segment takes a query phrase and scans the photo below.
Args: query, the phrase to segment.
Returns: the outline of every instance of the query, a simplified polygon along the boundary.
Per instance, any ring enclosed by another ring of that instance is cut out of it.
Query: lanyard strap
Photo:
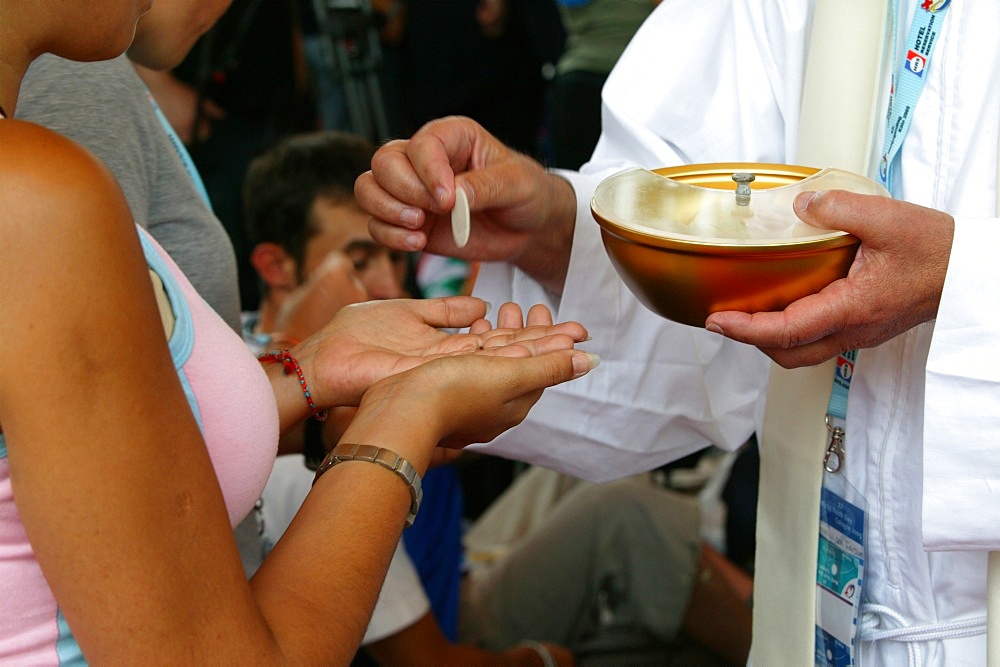
[[[899,68],[893,76],[887,113],[885,137],[878,172],[878,176],[883,186],[891,191],[892,170],[902,144],[912,122],[915,107],[926,80],[924,75],[927,69],[951,0],[923,0],[916,6],[910,30],[905,44],[906,54]]]
[[[893,76],[886,119],[886,130],[878,173],[881,184],[891,191],[893,167],[912,122],[916,105],[925,84],[925,75],[946,15],[952,0],[921,0],[915,8],[913,20],[905,43],[906,55],[897,71]],[[838,356],[826,419],[827,428],[831,439],[824,458],[824,468],[834,474],[841,468],[844,458],[844,431],[846,423],[847,398],[858,350],[851,350]]]
[[[831,473],[835,473],[839,471],[843,464],[845,452],[844,447],[844,441],[847,407],[847,400],[858,350],[849,350],[838,355],[833,378],[833,385],[827,409],[826,425],[831,438],[824,457],[824,468]]]

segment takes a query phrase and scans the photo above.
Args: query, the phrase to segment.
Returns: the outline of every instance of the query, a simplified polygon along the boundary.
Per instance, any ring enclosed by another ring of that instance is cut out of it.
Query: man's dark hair
[[[369,169],[375,146],[363,136],[337,131],[323,131],[289,136],[250,164],[244,184],[243,197],[245,216],[251,247],[263,242],[271,242],[282,246],[302,266],[307,242],[318,231],[312,227],[309,213],[317,197],[326,197],[337,203],[353,200],[355,179]]]

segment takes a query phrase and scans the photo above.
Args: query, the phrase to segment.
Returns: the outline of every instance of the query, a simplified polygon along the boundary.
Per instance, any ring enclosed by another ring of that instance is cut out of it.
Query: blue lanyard
[[[826,417],[826,425],[831,437],[824,459],[824,468],[831,473],[835,473],[839,471],[844,461],[844,437],[845,431],[848,395],[857,356],[857,350],[849,350],[838,355],[833,381],[833,385]]]
[[[925,75],[951,0],[922,0],[917,6],[905,45],[906,54],[893,79],[886,119],[886,131],[878,173],[881,184],[891,191],[893,167],[897,160],[902,143],[912,123],[916,105],[926,80]],[[831,473],[839,471],[844,461],[844,439],[848,394],[858,350],[851,350],[838,356],[826,419],[830,440],[824,459],[824,468]]]
[[[926,80],[925,75],[945,17],[952,0],[922,0],[915,9],[913,20],[905,45],[906,53],[900,66],[893,77],[886,120],[885,138],[878,171],[878,176],[883,186],[891,191],[893,167],[904,139],[912,122],[915,107]]]

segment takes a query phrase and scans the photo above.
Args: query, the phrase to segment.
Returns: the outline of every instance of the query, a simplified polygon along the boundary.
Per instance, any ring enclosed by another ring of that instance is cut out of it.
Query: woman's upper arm
[[[76,637],[91,660],[115,657],[114,647],[162,649],[163,634],[171,631],[169,618],[182,617],[199,596],[233,594],[232,577],[243,578],[222,499],[204,443],[181,388],[167,346],[137,233],[126,203],[109,172],[94,158],[62,137],[28,124],[8,120],[0,122],[4,149],[0,156],[0,293],[4,294],[0,323],[0,418],[6,441],[15,501],[38,561]]]

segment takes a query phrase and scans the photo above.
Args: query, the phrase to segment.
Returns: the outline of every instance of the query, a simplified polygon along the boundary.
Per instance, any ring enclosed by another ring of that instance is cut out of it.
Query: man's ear
[[[280,245],[270,242],[263,242],[255,246],[251,252],[250,262],[265,285],[271,289],[294,289],[297,285],[295,260]]]

